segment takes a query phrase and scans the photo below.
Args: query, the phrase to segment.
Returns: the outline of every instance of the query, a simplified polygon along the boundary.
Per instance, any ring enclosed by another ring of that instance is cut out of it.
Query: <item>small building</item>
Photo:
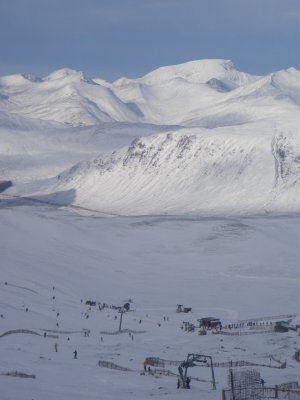
[[[289,323],[285,321],[278,321],[275,323],[274,330],[276,332],[285,333],[289,331],[290,327],[289,328]]]
[[[192,308],[190,307],[184,307],[183,305],[179,304],[177,304],[177,307],[176,311],[177,313],[181,313],[182,312],[187,313],[192,311]]]
[[[222,324],[220,319],[213,317],[205,317],[197,320],[199,323],[199,328],[208,329],[216,329],[221,330],[222,328]]]

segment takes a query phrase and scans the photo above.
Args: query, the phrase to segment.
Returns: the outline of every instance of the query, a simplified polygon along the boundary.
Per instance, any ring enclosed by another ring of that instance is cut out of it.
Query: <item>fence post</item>
[[[229,369],[230,379],[231,388],[232,394],[232,400],[236,400],[235,397],[234,384],[233,373],[231,369]]]
[[[279,386],[275,385],[275,397],[274,398],[278,399],[278,387]]]

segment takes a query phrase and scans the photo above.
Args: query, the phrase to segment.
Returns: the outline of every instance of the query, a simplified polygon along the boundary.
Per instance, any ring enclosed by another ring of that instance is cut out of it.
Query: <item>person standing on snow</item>
[[[190,381],[191,381],[190,377],[187,377],[186,382],[186,388],[189,389],[190,389]]]

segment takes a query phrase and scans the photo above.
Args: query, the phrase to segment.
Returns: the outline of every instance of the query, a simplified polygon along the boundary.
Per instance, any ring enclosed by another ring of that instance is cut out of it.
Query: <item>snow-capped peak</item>
[[[292,110],[300,104],[300,72],[292,68],[263,76],[257,76],[238,71],[231,60],[215,59],[211,60],[205,59],[159,68],[138,79],[122,78],[112,83],[99,79],[91,79],[84,72],[66,68],[60,69],[47,76],[41,81],[34,80],[30,76],[16,75],[0,78],[0,98],[5,110],[35,118],[51,120],[77,125],[95,125],[101,122],[121,121],[126,122],[144,122],[159,125],[172,125],[212,127],[239,124],[265,118],[273,118]]]
[[[192,61],[176,65],[161,67],[149,73],[142,78],[141,79],[145,82],[153,84],[154,83],[159,83],[173,79],[178,78],[183,78],[189,82],[200,83],[204,83],[210,79],[225,75],[229,71],[236,71],[233,62],[229,60],[217,59],[206,59],[200,60]]]
[[[14,75],[9,75],[0,77],[0,87],[12,87],[24,85],[35,82],[41,82],[40,78],[33,76],[35,75],[27,74],[12,74]]]
[[[44,78],[44,81],[53,81],[57,80],[68,79],[74,81],[81,81],[90,83],[94,83],[90,77],[85,73],[83,71],[79,71],[67,68],[63,68],[56,71],[55,71]]]

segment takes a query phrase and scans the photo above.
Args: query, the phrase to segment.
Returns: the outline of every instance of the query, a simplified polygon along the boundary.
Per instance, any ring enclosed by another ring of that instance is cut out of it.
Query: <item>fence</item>
[[[32,374],[28,374],[16,371],[10,371],[12,372],[2,373],[0,375],[14,377],[24,378],[28,378],[35,379],[36,377],[36,375]]]
[[[279,320],[289,318],[294,318],[298,315],[294,314],[282,314],[284,315],[273,316],[261,317],[237,321],[236,324],[246,323],[253,322],[267,321],[274,320]]]
[[[0,335],[0,338],[4,337],[11,334],[19,334],[17,333],[25,334],[29,334],[41,336],[39,333],[29,330],[25,329],[24,329],[15,329],[17,330],[12,330],[5,332],[4,333]]]
[[[124,367],[121,366],[111,362],[102,360],[99,360],[98,362],[98,366],[106,368],[118,370],[122,371],[133,372],[134,370]]]
[[[272,365],[255,363],[247,361],[241,360],[236,361],[218,362],[213,362],[213,366],[216,367],[228,368],[235,367],[254,366],[271,368],[282,369],[286,368],[286,362],[280,363],[278,366]],[[165,364],[170,365],[178,366],[183,362],[181,361],[176,361],[166,360],[156,357],[147,357],[146,360],[149,365],[160,367],[164,368]],[[200,364],[197,366],[202,367],[209,367],[209,365],[205,364]]]
[[[249,362],[250,361],[239,360],[239,361],[219,362],[214,362],[214,367],[226,367],[228,368],[235,367],[254,366],[271,368],[282,369],[286,368],[286,362],[284,362],[277,366],[273,365],[264,364]]]
[[[142,374],[146,374],[145,373],[144,371],[136,370],[121,366],[112,362],[103,360],[99,360],[98,362],[98,366],[101,367],[117,370],[125,372],[138,372]],[[148,374],[153,375],[161,375],[175,377],[179,377],[180,375],[169,370],[168,370],[161,368],[152,368],[148,373]],[[202,379],[195,377],[190,378],[195,381],[202,382],[210,382],[210,381],[203,379]]]
[[[82,330],[76,331],[71,331],[59,330],[55,329],[57,330],[51,329],[44,329],[40,328],[40,330],[47,333],[47,332],[54,333],[67,334],[80,333],[84,332]]]
[[[155,366],[164,368],[165,364],[170,365],[178,366],[183,362],[181,361],[177,361],[165,360],[158,357],[147,357],[146,360],[147,364],[152,365],[150,366]]]
[[[139,331],[128,329],[121,329],[123,330],[111,331],[100,331],[100,334],[103,335],[117,335],[126,333],[139,334],[143,334],[148,332],[144,330]]]
[[[259,334],[274,333],[274,329],[273,328],[271,329],[265,329],[257,330],[246,331],[230,332],[222,330],[220,331],[214,332],[214,334],[218,334],[230,336],[243,336]]]
[[[300,400],[300,390],[295,389],[283,388],[280,386],[273,387],[260,387],[256,389],[256,395],[255,399],[259,400],[260,399],[279,399],[296,400]],[[222,390],[222,400],[248,400],[248,398],[241,397],[235,393],[234,397],[230,388],[226,390]]]

